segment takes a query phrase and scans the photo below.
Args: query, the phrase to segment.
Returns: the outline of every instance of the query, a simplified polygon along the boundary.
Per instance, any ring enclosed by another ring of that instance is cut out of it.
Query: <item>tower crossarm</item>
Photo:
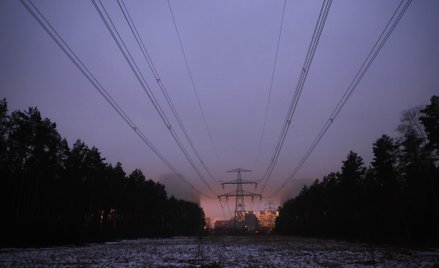
[[[252,181],[242,180],[235,180],[231,181],[226,181],[221,183],[224,187],[224,185],[228,185],[245,184],[252,184],[257,185],[257,183]]]
[[[237,169],[233,169],[226,172],[231,173],[236,173],[247,172],[251,172],[251,170],[244,169],[240,168],[235,168]]]
[[[234,197],[238,196],[247,197],[253,197],[251,198],[257,197],[262,198],[262,195],[256,193],[245,191],[244,191],[241,193],[240,193],[236,191],[231,191],[233,192],[230,192],[216,196],[219,198],[226,197]]]

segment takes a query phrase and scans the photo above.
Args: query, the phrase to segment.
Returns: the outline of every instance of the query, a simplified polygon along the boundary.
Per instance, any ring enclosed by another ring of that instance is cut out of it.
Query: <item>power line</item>
[[[399,4],[389,20],[366,58],[363,62],[360,68],[332,112],[320,131],[312,143],[291,174],[280,187],[275,190],[268,198],[270,198],[276,195],[292,180],[311,154],[325,134],[346,103],[376,58],[406,11],[413,0],[402,0]]]
[[[182,54],[185,64],[187,72],[191,82],[192,88],[195,94],[197,102],[206,130],[207,133],[214,152],[217,159],[220,165],[223,169],[225,169],[222,161],[221,158],[218,153],[217,149],[213,140],[211,132],[205,115],[204,110],[201,103],[196,85],[195,84],[192,73],[190,69],[186,54],[182,43],[180,33],[178,29],[177,25],[172,8],[169,0],[167,0],[168,5],[171,16],[176,33],[179,45],[182,52]]]
[[[225,205],[222,204],[220,199],[218,199],[221,210],[224,218],[225,220],[227,217],[225,213]]]
[[[262,141],[265,133],[266,124],[271,97],[272,89],[273,87],[275,74],[278,60],[278,54],[279,48],[282,32],[284,20],[285,11],[286,7],[286,0],[284,0],[279,30],[277,41],[277,43],[275,51],[273,68],[272,70],[268,94],[265,110],[262,128],[261,133],[258,144],[258,148],[256,156],[256,161],[254,162],[257,162],[260,153]]]
[[[263,182],[263,186],[260,192],[262,194],[270,178],[275,166],[282,148],[284,142],[293,117],[302,91],[313,59],[320,39],[321,34],[325,25],[326,21],[332,2],[332,0],[325,0],[322,4],[317,22],[315,26],[311,41],[308,47],[308,49],[299,79],[286,116],[280,135],[280,136],[274,151],[270,162],[261,180]]]
[[[91,0],[101,19],[110,33],[131,69],[156,110],[157,111],[166,127],[169,131],[176,142],[179,148],[193,169],[199,177],[209,190],[209,191],[215,195],[217,195],[215,192],[207,182],[202,174],[195,164],[175,131],[166,115],[163,111],[160,105],[154,95],[140,70],[120,35],[112,20],[101,1],[102,0],[98,0],[101,8],[97,5],[96,0]]]
[[[188,133],[170,97],[162,80],[159,75],[157,70],[151,58],[130,14],[123,0],[117,0],[119,7],[122,12],[127,23],[130,29],[134,36],[137,43],[140,48],[143,55],[164,97],[179,125],[182,130],[185,137],[200,163],[203,167],[212,180],[220,184],[220,181],[215,178],[207,167],[204,161],[195,147],[193,142]]]
[[[76,54],[58,33],[31,0],[28,0],[29,4],[24,0],[20,0],[21,3],[32,16],[49,35],[78,69],[109,104],[128,125],[139,137],[168,168],[175,173],[179,173],[177,170],[160,152],[148,139],[144,134],[130,118],[96,78]],[[192,190],[206,197],[211,198],[202,192],[201,192],[183,177],[180,178],[189,185]]]

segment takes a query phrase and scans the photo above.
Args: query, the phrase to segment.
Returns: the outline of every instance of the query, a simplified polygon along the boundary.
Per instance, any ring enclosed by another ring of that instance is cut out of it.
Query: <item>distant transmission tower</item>
[[[269,202],[265,204],[268,211],[275,211],[274,202],[273,204],[270,200]]]
[[[245,221],[245,197],[251,197],[252,201],[256,197],[262,198],[262,195],[247,191],[244,191],[243,186],[245,184],[254,184],[256,190],[257,183],[252,181],[242,180],[241,173],[244,172],[250,172],[251,170],[242,169],[240,168],[227,171],[229,173],[237,173],[237,179],[233,181],[223,182],[222,184],[223,190],[225,187],[225,185],[236,185],[236,191],[229,192],[224,194],[218,195],[218,198],[221,202],[221,198],[226,198],[227,200],[231,197],[235,197],[235,204],[234,219],[235,227],[237,221]]]

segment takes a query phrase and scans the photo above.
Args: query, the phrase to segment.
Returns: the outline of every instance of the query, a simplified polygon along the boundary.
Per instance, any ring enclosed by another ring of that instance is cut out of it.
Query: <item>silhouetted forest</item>
[[[294,234],[312,236],[324,236],[360,239],[372,241],[415,242],[439,242],[439,169],[438,165],[439,155],[439,96],[433,96],[428,105],[404,111],[398,129],[400,136],[395,139],[383,134],[373,145],[373,159],[370,167],[365,167],[362,158],[354,152],[349,152],[346,159],[342,164],[341,171],[329,174],[321,180],[316,179],[312,185],[303,188],[300,194],[284,203],[280,210],[280,215],[277,220],[276,232],[282,234]]]
[[[37,108],[30,108],[26,111],[15,111],[9,114],[7,110],[7,103],[4,99],[0,104],[0,166],[1,190],[0,210],[1,215],[0,244],[7,245],[19,245],[73,243],[91,241],[101,241],[110,239],[178,235],[193,235],[198,233],[204,225],[204,213],[198,204],[168,197],[163,185],[146,179],[140,170],[135,170],[127,176],[119,162],[114,166],[106,163],[96,147],[90,148],[79,140],[70,149],[66,140],[61,137],[56,128],[56,124],[46,118],[42,118]]]

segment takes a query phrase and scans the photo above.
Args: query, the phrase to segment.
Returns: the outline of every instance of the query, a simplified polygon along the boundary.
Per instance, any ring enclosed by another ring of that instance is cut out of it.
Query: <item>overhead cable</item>
[[[180,174],[177,170],[149,140],[144,134],[130,118],[120,106],[112,97],[103,86],[95,77],[87,67],[53,27],[46,18],[34,4],[31,0],[19,0],[25,8],[40,25],[49,35],[78,69],[87,79],[100,94],[125,122],[137,135],[170,170],[175,173]],[[193,191],[208,198],[211,198],[196,188],[188,181],[181,176],[179,176],[184,182],[188,184]]]
[[[277,41],[274,58],[274,62],[272,70],[267,99],[265,110],[262,127],[261,133],[259,138],[257,154],[256,153],[256,158],[255,163],[258,160],[261,148],[262,142],[264,137],[269,108],[271,100],[271,95],[274,82],[274,79],[277,66],[278,59],[278,55],[280,43],[282,32],[284,20],[285,11],[286,7],[286,0],[284,0],[281,17]]]
[[[370,67],[375,59],[378,55],[399,22],[410,5],[413,0],[402,0],[399,4],[383,30],[366,58],[363,62],[360,68],[330,115],[328,120],[324,124],[320,131],[309,147],[288,178],[271,194],[267,198],[275,196],[295,177],[297,173],[307,160],[336,118]]]
[[[223,169],[225,169],[221,158],[218,152],[212,136],[211,132],[205,113],[199,97],[198,91],[196,86],[194,80],[187,58],[181,39],[180,33],[178,28],[177,25],[175,17],[169,0],[167,0],[168,5],[171,16],[176,33],[179,45],[182,52],[182,54],[185,64],[188,75],[190,79],[191,85],[194,92],[201,115],[207,133],[214,152],[217,159],[220,165]]]
[[[143,56],[149,67],[154,77],[156,82],[160,89],[165,99],[178,123],[185,137],[196,156],[200,163],[203,167],[211,179],[218,183],[221,183],[212,174],[206,165],[200,154],[196,148],[177,111],[158,72],[151,58],[130,14],[123,0],[117,0],[120,9],[123,14],[126,21],[141,51]]]
[[[185,157],[195,172],[205,185],[212,194],[217,195],[205,179],[203,175],[193,161],[190,155],[179,138],[166,115],[158,102],[145,79],[143,75],[125,44],[113,22],[101,0],[91,0],[100,17],[104,23],[107,29],[110,33],[113,39],[117,45],[124,57],[144,91],[147,95],[163,122]],[[96,3],[99,2],[99,5]]]
[[[268,182],[271,177],[273,171],[277,161],[286,137],[287,133],[292,121],[294,114],[298,104],[301,93],[305,84],[310,67],[313,59],[323,30],[325,25],[326,21],[332,2],[332,0],[324,0],[321,7],[318,18],[307,52],[300,76],[298,81],[296,87],[294,94],[291,100],[283,126],[280,135],[269,164],[261,180],[263,184],[260,194],[262,194],[265,189]]]

